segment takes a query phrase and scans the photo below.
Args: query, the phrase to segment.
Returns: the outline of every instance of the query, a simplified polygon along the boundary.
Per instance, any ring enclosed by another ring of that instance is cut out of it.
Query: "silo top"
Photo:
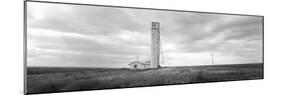
[[[152,22],[152,30],[159,30],[160,26],[160,22]]]

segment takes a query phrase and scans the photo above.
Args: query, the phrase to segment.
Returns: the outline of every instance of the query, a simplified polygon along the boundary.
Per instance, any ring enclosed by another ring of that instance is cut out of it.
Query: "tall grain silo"
[[[160,22],[152,22],[151,35],[151,68],[158,68],[160,67],[159,62],[160,64]]]

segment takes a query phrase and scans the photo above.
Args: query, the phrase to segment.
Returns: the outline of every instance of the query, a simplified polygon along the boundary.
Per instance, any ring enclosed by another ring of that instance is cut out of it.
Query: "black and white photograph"
[[[179,10],[157,9],[129,7],[102,5],[54,3],[48,2],[25,1],[25,35],[26,43],[25,82],[25,90],[27,94],[51,93],[77,91],[110,89],[157,86],[187,84],[217,82],[264,79],[264,33],[263,29],[264,21],[264,17],[259,15],[220,13],[189,11]]]

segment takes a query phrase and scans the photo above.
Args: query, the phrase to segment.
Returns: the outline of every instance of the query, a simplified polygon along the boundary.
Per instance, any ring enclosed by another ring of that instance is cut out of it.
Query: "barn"
[[[133,61],[135,62],[131,62],[129,65],[130,69],[134,70],[141,69],[146,69],[150,68],[150,61],[140,62],[142,61]]]

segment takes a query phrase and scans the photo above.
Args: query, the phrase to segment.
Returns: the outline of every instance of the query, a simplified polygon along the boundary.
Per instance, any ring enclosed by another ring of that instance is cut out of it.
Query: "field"
[[[114,88],[136,87],[147,86],[153,86],[175,84],[195,83],[210,82],[229,81],[240,80],[263,79],[263,64],[251,64],[229,65],[224,65],[202,66],[173,67],[163,67],[159,69],[135,70],[131,70],[123,68],[122,69],[102,68],[71,68],[37,67],[27,67],[27,93],[31,94],[38,93],[49,93],[66,91],[89,90],[105,89]]]

